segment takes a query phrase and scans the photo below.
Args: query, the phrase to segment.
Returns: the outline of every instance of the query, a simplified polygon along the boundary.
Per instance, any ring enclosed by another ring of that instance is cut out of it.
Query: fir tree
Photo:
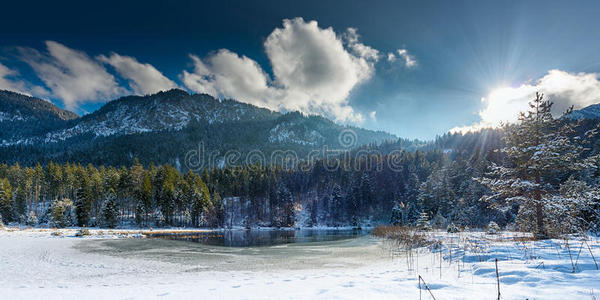
[[[210,194],[206,185],[202,180],[200,176],[193,174],[189,174],[190,192],[190,198],[192,205],[192,209],[191,213],[194,226],[199,226],[202,214],[207,210],[211,209],[212,204],[210,200]]]
[[[67,226],[71,225],[72,219],[71,212],[73,208],[73,204],[71,200],[67,198],[63,198],[62,200],[55,199],[50,210],[51,216],[51,220],[54,226],[61,228],[67,227]]]
[[[551,197],[560,181],[566,179],[571,170],[581,166],[576,162],[582,150],[569,139],[568,134],[572,132],[572,128],[568,124],[563,126],[560,120],[554,119],[551,113],[552,103],[544,100],[543,95],[536,92],[536,97],[530,104],[530,110],[519,114],[519,123],[504,126],[506,147],[501,150],[506,153],[507,163],[502,166],[495,167],[492,172],[479,180],[495,192],[490,196],[485,196],[484,200],[489,201],[496,205],[503,205],[515,203],[521,206],[521,212],[531,212],[525,216],[534,220],[532,230],[538,238],[548,237],[544,219],[544,205],[553,198]]]
[[[420,214],[419,218],[417,221],[416,225],[418,229],[427,231],[431,229],[431,227],[429,223],[429,217],[427,213],[423,211]]]
[[[9,222],[13,220],[12,190],[11,186],[9,182],[6,178],[0,178],[0,214],[5,222]]]
[[[221,197],[217,191],[213,191],[212,201],[212,205],[214,213],[214,217],[215,221],[214,221],[213,225],[216,225],[218,227],[222,227],[224,224],[224,218],[225,210],[223,202],[221,198]]]
[[[405,221],[405,216],[404,210],[405,206],[404,203],[400,202],[396,203],[392,209],[390,223],[392,225],[403,225]]]
[[[295,212],[294,205],[291,192],[289,190],[285,185],[281,184],[278,189],[277,198],[278,196],[279,203],[281,203],[281,208],[280,225],[290,227],[294,225],[295,221]]]
[[[332,213],[331,213],[333,224],[338,224],[344,221],[344,210],[342,194],[341,187],[336,183],[334,186],[332,190],[331,199],[331,209]]]
[[[29,226],[36,226],[38,223],[38,219],[34,211],[30,211],[28,216],[27,219],[26,224]]]
[[[107,227],[111,228],[115,228],[118,223],[118,216],[119,212],[118,211],[116,198],[114,190],[111,189],[108,193],[105,199],[105,203],[102,211],[104,223]]]

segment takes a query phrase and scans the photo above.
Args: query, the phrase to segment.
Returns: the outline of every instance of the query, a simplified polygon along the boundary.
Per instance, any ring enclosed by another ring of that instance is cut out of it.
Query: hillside
[[[325,118],[317,116],[307,116],[297,112],[284,114],[233,100],[220,100],[206,94],[189,94],[182,90],[174,89],[146,96],[127,96],[109,102],[93,113],[77,118],[74,114],[62,111],[45,100],[52,111],[62,112],[64,119],[61,123],[43,130],[22,132],[15,128],[15,134],[6,137],[0,150],[0,159],[5,162],[33,163],[39,161],[63,161],[110,164],[129,164],[136,158],[145,163],[170,163],[184,168],[186,154],[202,146],[206,154],[219,152],[218,158],[231,150],[244,154],[254,150],[262,150],[267,162],[274,150],[294,150],[300,159],[312,151],[326,146],[330,149],[396,140],[395,136],[384,132],[367,130],[361,128],[341,126]],[[340,145],[340,132],[350,129],[350,144]],[[29,119],[35,114],[23,111],[20,118]]]

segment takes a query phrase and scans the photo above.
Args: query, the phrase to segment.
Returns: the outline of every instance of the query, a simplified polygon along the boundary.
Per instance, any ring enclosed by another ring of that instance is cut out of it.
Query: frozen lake
[[[294,231],[284,232],[260,231],[255,234],[260,238],[255,237],[251,240],[236,240],[235,244],[241,246],[231,246],[213,245],[198,241],[206,241],[212,239],[221,245],[226,237],[218,237],[219,233],[213,232],[204,232],[208,235],[212,234],[216,237],[199,238],[194,235],[187,237],[180,235],[163,238],[151,238],[107,239],[89,240],[85,243],[78,243],[75,248],[85,253],[98,254],[128,259],[140,259],[146,261],[152,261],[177,264],[183,266],[189,271],[233,271],[238,270],[257,271],[305,269],[334,268],[353,268],[367,265],[372,262],[386,260],[385,252],[380,245],[380,241],[367,234],[359,233],[354,234],[340,231],[334,233]],[[235,236],[244,232],[240,231],[230,235]],[[247,245],[251,242],[258,245]],[[267,242],[271,246],[264,246]]]
[[[232,247],[251,247],[270,246],[297,243],[305,243],[335,241],[356,238],[368,234],[368,230],[348,229],[341,230],[337,229],[302,229],[298,230],[288,229],[276,229],[260,230],[228,230],[206,231],[175,233],[167,233],[145,234],[150,238],[157,238],[171,240],[176,240],[200,243],[206,245]]]

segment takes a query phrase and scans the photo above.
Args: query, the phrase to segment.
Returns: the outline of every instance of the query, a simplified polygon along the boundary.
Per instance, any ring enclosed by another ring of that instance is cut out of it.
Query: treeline
[[[388,222],[392,208],[400,201],[407,206],[407,220],[416,220],[423,209],[434,215],[440,212],[471,226],[483,225],[488,221],[489,209],[477,201],[484,190],[471,179],[485,164],[454,154],[453,161],[443,151],[415,152],[398,151],[390,154],[374,154],[355,157],[346,156],[290,169],[255,165],[216,168],[198,173],[188,172],[184,174],[169,164],[145,167],[136,161],[132,166],[120,168],[77,164],[56,164],[51,162],[44,166],[22,167],[18,165],[0,165],[0,211],[4,222],[39,223],[55,226],[104,226],[111,227],[119,225],[158,226],[200,226],[217,227],[240,226],[341,226]],[[454,192],[434,199],[428,196],[434,187],[432,174],[447,174],[444,187]],[[448,197],[463,199],[455,204]],[[454,212],[460,210],[464,212],[460,215]]]

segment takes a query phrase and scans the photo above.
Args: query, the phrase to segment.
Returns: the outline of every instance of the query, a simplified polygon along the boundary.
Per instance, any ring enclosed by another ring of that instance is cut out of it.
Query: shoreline
[[[358,229],[351,227],[314,227],[292,228],[260,227],[255,227],[247,228],[243,227],[225,228],[182,228],[174,227],[153,229],[155,228],[118,228],[80,227],[52,228],[21,226],[6,226],[0,229],[0,234],[5,233],[32,233],[45,234],[56,237],[66,237],[89,238],[93,237],[104,238],[143,238],[152,235],[171,234],[223,232],[236,231],[301,231],[305,230],[318,231],[342,231],[357,230],[369,232],[373,227],[365,227]],[[84,228],[91,234],[83,236],[76,236],[77,232]]]

